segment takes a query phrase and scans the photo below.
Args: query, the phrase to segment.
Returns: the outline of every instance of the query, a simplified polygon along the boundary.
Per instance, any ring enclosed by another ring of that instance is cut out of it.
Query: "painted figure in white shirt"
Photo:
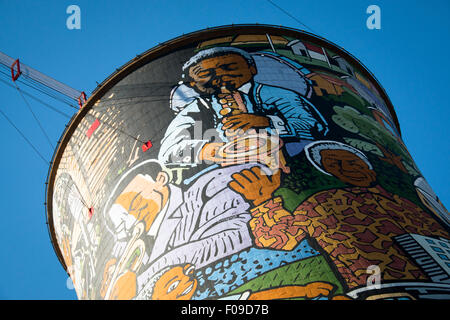
[[[189,164],[194,166],[205,161],[217,162],[215,155],[220,148],[233,137],[247,133],[258,128],[277,135],[284,140],[287,153],[292,156],[299,153],[306,144],[326,134],[327,130],[327,123],[312,104],[302,95],[292,90],[256,81],[257,69],[255,58],[244,51],[236,48],[219,47],[201,51],[190,59],[183,67],[185,83],[181,89],[174,93],[178,99],[184,96],[186,100],[185,106],[179,100],[176,107],[171,100],[171,108],[178,108],[178,113],[168,128],[161,144],[159,159],[164,164]],[[304,93],[308,92],[306,82],[300,82]]]

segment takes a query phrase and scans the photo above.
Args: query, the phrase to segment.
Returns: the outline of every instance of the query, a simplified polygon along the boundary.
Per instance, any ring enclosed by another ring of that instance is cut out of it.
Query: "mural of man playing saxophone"
[[[255,134],[256,130],[263,130],[269,134],[278,135],[281,139],[289,141],[289,145],[285,143],[288,153],[298,154],[307,143],[325,134],[327,130],[327,124],[311,103],[304,97],[296,92],[283,88],[259,83],[253,79],[258,72],[255,61],[250,54],[238,48],[226,47],[217,47],[200,51],[184,64],[183,68],[185,84],[196,91],[196,98],[186,97],[189,102],[176,116],[169,126],[161,143],[159,159],[163,164],[189,164],[194,166],[205,161],[212,163],[220,163],[224,161],[216,155],[225,144],[240,136]],[[195,135],[200,126],[203,136]]]

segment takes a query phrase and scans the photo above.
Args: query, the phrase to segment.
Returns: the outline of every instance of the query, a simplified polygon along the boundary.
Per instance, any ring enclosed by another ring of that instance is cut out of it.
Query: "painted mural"
[[[97,101],[69,141],[58,169],[53,198],[53,215],[58,243],[79,299],[228,299],[377,300],[450,299],[450,215],[416,167],[402,140],[389,109],[372,82],[358,68],[328,49],[301,39],[265,34],[240,34],[202,41],[152,61],[122,80]]]

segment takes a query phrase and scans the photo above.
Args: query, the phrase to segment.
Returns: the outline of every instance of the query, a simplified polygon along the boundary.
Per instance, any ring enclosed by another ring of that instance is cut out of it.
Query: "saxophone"
[[[289,172],[282,150],[281,151],[282,142],[278,137],[270,136],[266,132],[263,134],[259,134],[256,129],[251,129],[245,132],[241,130],[234,130],[226,129],[224,133],[229,142],[219,151],[219,155],[223,158],[234,158],[234,160],[231,159],[225,160],[225,163],[234,164],[252,161],[256,161],[265,165],[272,169],[281,168],[285,173]],[[238,91],[230,92],[226,88],[222,88],[222,93],[218,94],[217,98],[222,107],[219,113],[223,117],[227,117],[241,114],[248,113],[247,109],[241,95]],[[241,159],[237,154],[233,154],[233,150],[241,150],[246,155]],[[225,151],[230,149],[230,153]]]
[[[222,117],[232,116],[244,113],[247,113],[247,109],[239,92],[235,91],[236,92],[230,92],[226,89],[222,87],[222,93],[217,95],[218,101],[221,104],[222,108],[219,112]],[[239,133],[237,131],[225,130],[225,136],[228,138],[236,137]]]

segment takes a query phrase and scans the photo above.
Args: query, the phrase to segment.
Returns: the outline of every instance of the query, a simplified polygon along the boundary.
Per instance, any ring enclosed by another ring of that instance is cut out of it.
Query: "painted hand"
[[[266,300],[279,299],[302,298],[307,298],[309,299],[321,296],[328,296],[333,290],[334,286],[331,284],[323,282],[314,282],[306,285],[291,285],[283,286],[275,288],[267,289],[257,292],[250,294],[248,300]]]
[[[233,180],[229,183],[229,187],[235,191],[243,195],[247,200],[252,201],[255,207],[268,200],[272,197],[273,192],[280,186],[281,171],[279,169],[269,176],[262,171],[260,167],[255,166],[250,169],[245,169],[238,173],[232,175]]]
[[[314,282],[306,285],[305,290],[305,296],[308,298],[313,298],[317,297],[321,295],[327,297],[325,296],[329,296],[334,287],[333,286],[333,285],[328,283],[322,282]]]
[[[232,132],[234,131],[241,130],[245,132],[249,131],[250,129],[265,128],[269,126],[269,121],[268,117],[251,114],[245,113],[239,114],[226,117],[222,120],[223,125],[222,129],[227,130]]]

